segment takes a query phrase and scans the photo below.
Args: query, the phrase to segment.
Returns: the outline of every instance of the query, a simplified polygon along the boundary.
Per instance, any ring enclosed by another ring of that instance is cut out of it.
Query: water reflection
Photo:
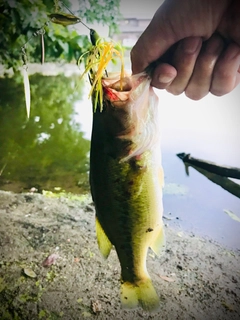
[[[189,177],[189,167],[191,167],[193,168],[202,174],[211,181],[220,186],[224,189],[226,190],[237,197],[240,198],[240,185],[234,182],[228,178],[224,177],[214,173],[208,171],[192,164],[187,164],[189,163],[184,162],[185,170],[186,173]]]
[[[0,187],[4,190],[11,190],[17,192],[25,191],[33,186],[41,191],[43,189],[52,190],[56,187],[62,187],[66,190],[78,193],[89,189],[88,182],[88,163],[89,141],[83,138],[81,127],[74,119],[74,103],[82,98],[83,88],[77,76],[71,76],[71,78],[67,78],[63,75],[53,76],[44,76],[40,74],[35,74],[30,77],[31,90],[31,111],[30,120],[27,119],[25,106],[23,85],[21,75],[18,74],[12,78],[0,79],[0,144],[1,148],[0,159]]]
[[[191,232],[197,236],[203,236],[211,239],[231,248],[240,249],[240,223],[229,216],[226,212],[231,212],[239,217],[240,200],[237,194],[239,187],[234,182],[229,179],[225,178],[216,179],[216,175],[204,175],[202,170],[197,170],[192,165],[188,167],[187,175],[183,163],[176,155],[176,153],[170,152],[163,150],[163,166],[165,173],[165,184],[163,200],[164,204],[164,215],[179,218],[164,222],[180,230]],[[225,179],[231,184],[230,186],[226,183]]]

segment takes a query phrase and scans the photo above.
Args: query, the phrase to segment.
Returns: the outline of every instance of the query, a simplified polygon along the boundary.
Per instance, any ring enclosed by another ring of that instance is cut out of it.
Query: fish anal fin
[[[139,304],[143,309],[149,312],[156,311],[159,307],[160,301],[158,296],[153,286],[150,278],[147,278],[147,279],[138,283],[123,282],[121,285],[121,303],[123,308],[128,309],[132,309],[137,308]]]
[[[108,238],[99,221],[97,217],[96,218],[96,231],[98,246],[101,253],[104,258],[107,259],[110,253],[112,246],[112,244]]]
[[[153,240],[150,246],[150,247],[157,256],[161,256],[160,255],[163,250],[165,246],[165,234],[163,225],[162,225],[157,234],[156,232],[156,236]]]

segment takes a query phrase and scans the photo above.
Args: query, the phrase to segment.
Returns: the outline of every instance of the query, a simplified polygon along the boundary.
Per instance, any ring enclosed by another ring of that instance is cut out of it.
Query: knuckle
[[[233,76],[225,66],[226,65],[218,65],[215,71],[215,77],[216,77],[223,82],[227,82],[231,80],[232,76]]]

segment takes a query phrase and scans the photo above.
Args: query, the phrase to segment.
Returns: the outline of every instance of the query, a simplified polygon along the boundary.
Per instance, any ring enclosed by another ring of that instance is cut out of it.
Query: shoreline
[[[149,314],[141,309],[129,311],[122,310],[120,304],[120,266],[114,249],[106,261],[100,256],[95,235],[95,227],[94,208],[89,198],[78,200],[67,198],[52,198],[39,194],[33,194],[29,193],[19,194],[0,190],[0,319],[67,319],[151,319],[213,319],[223,320],[240,318],[240,250],[231,250],[211,240],[194,236],[183,231],[175,230],[171,227],[165,228],[166,238],[166,252],[157,258],[149,249],[147,264],[148,270],[161,301],[160,311],[154,314]],[[55,254],[57,258],[54,264],[44,268],[41,263],[51,254]]]

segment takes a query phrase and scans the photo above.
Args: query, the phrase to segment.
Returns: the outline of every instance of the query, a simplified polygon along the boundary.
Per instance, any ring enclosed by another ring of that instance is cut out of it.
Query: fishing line
[[[39,35],[45,34],[45,28],[49,23],[49,21],[45,22],[43,26],[42,26],[38,29],[32,33],[32,34],[27,40],[21,48],[21,49],[27,45],[33,37],[35,37]]]
[[[62,5],[74,16],[76,15],[69,9],[65,3],[61,1]],[[91,30],[85,23],[84,24],[80,18],[79,19],[80,21],[79,22],[85,26],[85,27],[91,31]]]

